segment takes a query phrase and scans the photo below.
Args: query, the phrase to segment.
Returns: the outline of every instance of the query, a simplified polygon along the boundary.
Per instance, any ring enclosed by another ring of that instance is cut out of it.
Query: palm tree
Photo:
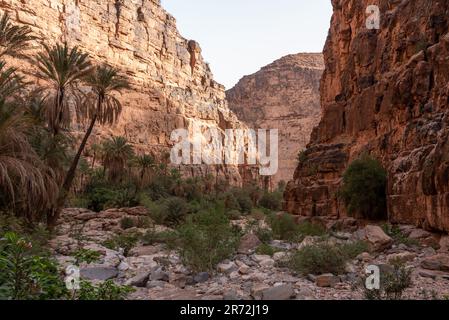
[[[84,119],[89,119],[90,123],[65,178],[62,188],[61,194],[58,200],[58,209],[54,215],[53,220],[58,218],[60,212],[70,190],[76,174],[76,170],[81,157],[96,123],[105,124],[113,124],[118,118],[121,112],[122,108],[120,101],[111,94],[114,92],[120,92],[124,89],[129,88],[128,80],[119,74],[117,70],[108,66],[99,66],[94,69],[93,72],[86,74],[84,78],[84,82],[92,88],[92,92],[87,95],[84,102],[79,110],[80,116]],[[112,147],[117,146],[112,143]]]
[[[36,58],[36,65],[38,69],[36,76],[44,81],[48,84],[47,88],[49,92],[46,97],[46,117],[49,128],[55,136],[60,132],[62,128],[67,128],[71,119],[71,108],[70,104],[74,102],[80,102],[82,93],[79,87],[81,80],[87,76],[92,70],[87,54],[83,53],[76,47],[69,49],[66,43],[63,45],[58,44],[53,47],[44,46],[44,51],[38,54]]]
[[[103,147],[103,164],[105,169],[108,170],[110,181],[116,181],[122,177],[126,165],[129,159],[133,158],[134,152],[132,147],[124,137],[114,137],[109,140],[105,141]]]
[[[18,107],[12,104],[5,103],[4,99],[0,99],[0,188],[1,192],[8,203],[12,203],[14,207],[20,207],[24,212],[29,222],[33,221],[35,216],[31,213],[46,209],[55,202],[58,188],[54,180],[54,175],[52,170],[45,166],[28,141],[27,134],[31,127],[31,122],[25,117]],[[18,195],[24,196],[22,199]]]
[[[152,171],[156,164],[155,159],[151,155],[145,154],[137,156],[134,160],[134,164],[136,168],[137,167],[139,171],[139,179],[142,186],[144,186],[152,176]],[[148,175],[149,173],[150,175],[149,179],[146,182],[145,179]]]
[[[24,50],[29,49],[30,41],[36,38],[31,34],[31,29],[26,26],[17,26],[13,25],[10,21],[9,15],[5,12],[0,18],[0,59],[6,55],[13,56],[20,56]]]

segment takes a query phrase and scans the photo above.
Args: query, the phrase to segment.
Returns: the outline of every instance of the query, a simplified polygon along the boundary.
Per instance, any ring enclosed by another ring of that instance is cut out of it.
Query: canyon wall
[[[318,127],[314,129],[310,143],[285,193],[285,210],[298,215],[324,215],[339,217],[347,215],[344,206],[336,195],[341,182],[341,176],[348,164],[364,152],[370,153],[381,161],[388,171],[387,201],[389,218],[393,222],[414,224],[429,229],[449,231],[449,120],[448,113],[449,91],[449,37],[448,30],[449,2],[444,0],[376,0],[332,0],[334,11],[331,27],[324,52],[326,68],[321,83],[321,99],[323,117]],[[381,17],[380,30],[368,30],[366,26],[366,8],[374,3],[380,7]]]
[[[309,141],[312,130],[318,123],[320,118],[320,101],[319,84],[324,67],[323,54],[290,54],[264,67],[256,73],[242,78],[235,87],[225,92],[231,110],[235,112],[239,119],[246,122],[252,128],[279,129],[279,170],[272,180],[274,187],[280,180],[289,181],[292,177],[297,164],[298,154],[306,146]]]
[[[1,0],[0,9],[9,13],[14,22],[30,26],[40,40],[50,44],[65,41],[71,46],[76,45],[89,54],[95,63],[107,63],[122,70],[130,79],[133,89],[123,93],[119,98],[124,107],[119,122],[112,127],[97,128],[91,141],[96,141],[112,135],[120,135],[126,137],[140,151],[154,154],[158,158],[171,147],[170,135],[173,130],[179,128],[191,128],[195,125],[219,129],[238,128],[243,126],[229,109],[225,100],[224,87],[213,80],[213,76],[208,64],[203,60],[199,43],[183,38],[177,30],[175,19],[162,8],[159,0]],[[220,168],[230,181],[238,184],[240,177],[236,167]],[[33,70],[25,66],[27,61],[19,61],[21,70]],[[200,171],[208,170],[201,166],[188,169]],[[40,44],[36,42],[36,50],[41,50]]]

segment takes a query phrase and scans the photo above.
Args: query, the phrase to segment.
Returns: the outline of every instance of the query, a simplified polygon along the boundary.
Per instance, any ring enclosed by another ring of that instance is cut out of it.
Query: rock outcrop
[[[380,30],[368,30],[366,26],[366,8],[373,3],[367,0],[332,0],[334,11],[330,31],[324,52],[326,68],[321,83],[321,98],[323,117],[318,127],[314,129],[310,143],[285,193],[285,209],[292,213],[300,215],[326,215],[338,217],[345,216],[345,208],[336,195],[344,170],[350,162],[364,152],[368,152],[380,159],[388,171],[387,203],[390,221],[417,225],[429,229],[449,231],[449,123],[448,112],[449,90],[449,43],[448,24],[449,2],[437,0],[417,1],[377,1],[381,14]]]
[[[324,69],[323,54],[306,54],[288,55],[264,67],[256,73],[242,78],[236,86],[225,93],[228,100],[230,109],[236,113],[239,119],[243,120],[252,128],[279,129],[279,170],[272,180],[273,185],[282,180],[287,181],[292,178],[297,162],[298,153],[306,146],[309,141],[312,130],[319,122],[320,114],[319,82]]]
[[[59,41],[66,41],[71,47],[76,45],[89,54],[95,63],[107,63],[118,68],[128,75],[132,83],[132,90],[123,93],[120,98],[124,108],[118,124],[111,128],[97,128],[92,141],[111,135],[125,136],[138,150],[159,156],[168,150],[172,144],[169,137],[173,130],[179,128],[191,128],[196,124],[221,130],[242,126],[234,114],[228,109],[223,86],[214,81],[209,65],[203,59],[200,46],[197,42],[183,38],[177,30],[175,18],[166,12],[161,6],[160,0],[145,0],[133,1],[111,0],[98,1],[86,0],[6,0],[0,2],[0,10],[8,12],[13,20],[17,23],[30,26],[36,35],[43,41],[50,44]],[[239,175],[236,168],[228,168],[228,180],[239,180]],[[19,61],[22,70],[28,70],[26,61]],[[40,50],[41,46],[37,44],[36,49]]]

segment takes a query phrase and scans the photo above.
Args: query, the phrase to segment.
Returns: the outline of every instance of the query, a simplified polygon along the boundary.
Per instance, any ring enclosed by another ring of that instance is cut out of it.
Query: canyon
[[[121,70],[129,79],[133,88],[124,92],[118,97],[123,106],[123,111],[117,124],[112,127],[97,127],[91,139],[92,144],[110,136],[124,136],[138,152],[151,154],[161,161],[174,143],[170,138],[172,131],[181,128],[189,130],[194,127],[200,127],[204,130],[215,128],[222,132],[227,129],[245,127],[229,109],[225,97],[225,88],[214,80],[209,66],[202,57],[200,45],[196,41],[185,39],[178,31],[175,18],[163,9],[159,0],[127,1],[116,0],[100,1],[74,0],[36,0],[28,1],[7,0],[0,3],[0,10],[8,12],[14,23],[30,26],[37,39],[34,47],[36,51],[41,50],[40,42],[51,44],[58,42],[66,42],[71,46],[77,46],[89,55],[94,63],[106,63]],[[232,184],[242,183],[242,178],[236,166],[221,166],[216,170]],[[209,167],[201,165],[183,168],[186,174],[199,175],[217,172]],[[28,74],[32,74],[33,66],[26,60],[21,59],[12,62],[23,70],[28,70]]]
[[[380,30],[369,30],[366,26],[366,8],[373,3],[367,0],[332,0],[334,11],[329,35],[324,49],[325,69],[321,84],[321,102],[323,115],[319,125],[313,130],[311,141],[286,190],[284,198],[284,209],[295,215],[318,215],[340,218],[347,215],[344,205],[337,195],[341,184],[343,172],[350,162],[364,153],[369,153],[380,160],[388,172],[387,200],[389,220],[394,223],[413,224],[429,230],[449,231],[449,134],[447,106],[449,97],[449,65],[448,2],[435,0],[423,1],[377,1],[381,14]]]
[[[286,56],[264,67],[255,74],[243,77],[236,86],[226,92],[226,96],[231,110],[251,128],[279,129],[279,171],[272,179],[272,183],[275,187],[278,182],[291,180],[297,163],[298,153],[306,146],[309,141],[312,130],[318,123],[320,118],[320,102],[319,83],[324,67],[323,54],[306,53],[304,54],[295,54]]]

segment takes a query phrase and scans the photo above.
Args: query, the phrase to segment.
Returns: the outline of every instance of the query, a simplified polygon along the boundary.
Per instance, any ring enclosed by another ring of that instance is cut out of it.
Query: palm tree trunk
[[[97,119],[97,115],[94,115],[88,128],[85,134],[81,144],[75,157],[67,173],[57,201],[55,209],[51,213],[50,215],[47,215],[47,225],[50,230],[54,228],[62,210],[70,190],[74,179],[79,161],[84,150],[87,144],[87,142],[92,132],[95,125]],[[99,104],[101,103],[99,99]]]

